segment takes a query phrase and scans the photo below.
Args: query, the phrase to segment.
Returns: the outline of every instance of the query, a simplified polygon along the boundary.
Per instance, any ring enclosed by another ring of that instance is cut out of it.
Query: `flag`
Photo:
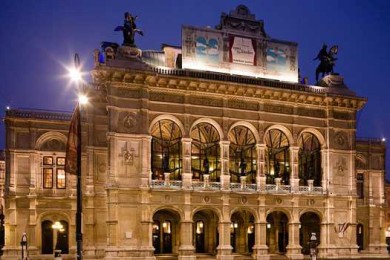
[[[77,105],[73,113],[70,125],[68,134],[68,138],[66,150],[65,171],[66,172],[70,174],[77,175],[78,165],[78,156],[81,156],[81,142],[80,143],[81,137],[80,114],[80,112],[79,105]]]

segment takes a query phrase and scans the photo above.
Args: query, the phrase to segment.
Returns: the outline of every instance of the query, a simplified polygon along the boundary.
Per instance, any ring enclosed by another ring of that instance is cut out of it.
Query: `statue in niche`
[[[124,15],[124,22],[123,26],[117,26],[114,31],[122,31],[123,33],[123,44],[121,45],[125,46],[136,47],[134,38],[136,33],[141,34],[139,35],[143,36],[143,32],[137,28],[135,21],[138,17],[139,16],[133,16],[128,12],[127,11]]]
[[[319,60],[320,62],[316,69],[316,81],[318,81],[319,74],[322,73],[322,77],[326,76],[324,75],[326,74],[333,73],[333,69],[335,65],[335,61],[338,59],[334,57],[336,56],[338,51],[338,46],[336,45],[332,46],[327,52],[327,46],[325,43],[317,55],[314,59],[315,60]]]

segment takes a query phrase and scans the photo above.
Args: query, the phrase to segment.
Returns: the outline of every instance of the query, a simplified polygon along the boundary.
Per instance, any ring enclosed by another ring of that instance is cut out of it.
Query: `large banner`
[[[188,69],[219,72],[231,74],[265,78],[291,82],[298,82],[298,73],[297,44],[294,43],[259,37],[258,38],[232,34],[224,31],[208,28],[199,28],[188,26],[183,26],[182,31],[182,69]]]

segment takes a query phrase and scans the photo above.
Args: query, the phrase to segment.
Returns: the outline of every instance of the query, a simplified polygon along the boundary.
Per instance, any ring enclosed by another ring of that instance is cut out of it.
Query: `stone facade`
[[[270,259],[275,255],[283,254],[292,259],[303,259],[309,252],[309,242],[314,232],[316,237],[318,256],[329,259],[378,257],[387,258],[385,239],[384,170],[385,144],[371,140],[356,140],[356,114],[367,101],[357,96],[345,86],[341,88],[312,86],[261,79],[154,66],[143,62],[142,58],[126,56],[122,46],[103,62],[96,58],[96,65],[92,72],[92,82],[86,89],[91,103],[82,108],[81,119],[82,127],[83,250],[85,259],[156,259],[169,256],[173,259],[195,259],[206,255],[212,259]],[[64,253],[64,258],[73,258],[75,253],[76,176],[65,174],[63,169],[70,114],[16,110],[8,110],[5,119],[7,139],[5,210],[6,241],[3,259],[18,259],[20,238],[25,231],[28,238],[30,259],[48,259],[55,243]],[[55,240],[51,224],[60,221],[64,227]]]

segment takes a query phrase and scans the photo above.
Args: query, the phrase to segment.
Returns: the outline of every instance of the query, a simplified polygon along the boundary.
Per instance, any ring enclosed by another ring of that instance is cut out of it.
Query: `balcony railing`
[[[151,180],[151,185],[149,186],[153,189],[159,189],[182,190],[191,189],[197,191],[215,191],[222,190],[223,188],[220,182],[209,182],[193,181],[190,187],[184,187],[182,181],[174,180]],[[257,184],[235,183],[231,183],[227,190],[234,192],[264,193],[279,194],[287,194],[292,193],[292,189],[290,185],[285,185],[267,184],[259,189]],[[296,193],[303,194],[323,194],[324,192],[323,187],[303,186],[299,186]]]

